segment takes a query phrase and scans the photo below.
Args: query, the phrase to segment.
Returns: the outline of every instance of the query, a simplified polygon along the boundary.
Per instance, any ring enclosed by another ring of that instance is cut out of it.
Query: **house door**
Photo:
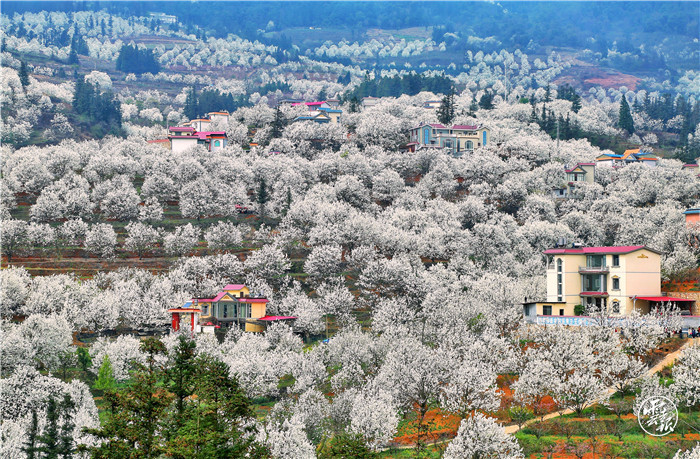
[[[423,144],[427,145],[430,144],[430,129],[431,128],[428,127],[424,128],[423,143]]]

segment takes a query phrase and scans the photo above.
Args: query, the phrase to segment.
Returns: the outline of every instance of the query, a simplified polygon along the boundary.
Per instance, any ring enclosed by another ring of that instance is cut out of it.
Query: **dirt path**
[[[647,376],[653,375],[663,370],[667,366],[676,360],[684,349],[694,344],[700,345],[700,338],[691,339],[691,338],[679,349],[667,355],[659,362],[651,368],[647,370]],[[564,415],[573,413],[573,410],[568,409],[561,412],[556,412],[545,415],[543,419],[546,420],[552,419]],[[518,432],[521,428],[516,425],[505,426],[506,432],[510,434]],[[536,422],[540,419],[538,418],[527,421],[523,426],[523,428],[530,424]],[[608,388],[607,394],[613,394],[617,391],[612,388]]]
[[[667,355],[659,362],[651,368],[647,370],[647,375],[650,376],[659,372],[664,368],[676,360],[684,349],[693,345],[697,345],[700,346],[700,338],[689,338],[687,342],[677,350]],[[564,415],[573,413],[573,410],[566,410],[562,412],[556,412],[545,415],[543,419],[546,420],[552,419]],[[380,448],[380,451],[399,450],[411,449],[415,448],[415,445],[398,445],[392,447]],[[505,432],[512,435],[522,429],[516,425],[505,426]],[[442,440],[434,442],[429,442],[430,445],[437,445],[446,443],[452,440]],[[527,421],[523,426],[523,428],[539,420],[539,418]],[[608,389],[608,394],[613,394],[616,390],[612,388]]]

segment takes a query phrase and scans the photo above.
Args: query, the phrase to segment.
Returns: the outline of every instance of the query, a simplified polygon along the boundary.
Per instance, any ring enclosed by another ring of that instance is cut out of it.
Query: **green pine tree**
[[[572,97],[572,110],[574,113],[578,113],[582,106],[581,101],[581,96],[577,94],[579,93],[575,93]]]
[[[259,213],[262,218],[265,212],[265,204],[268,202],[269,198],[265,179],[261,177],[256,196],[256,200],[259,206]]]
[[[19,76],[20,82],[23,88],[26,88],[29,84],[29,78],[28,67],[25,61],[23,60],[22,60],[20,65]]]
[[[191,120],[197,118],[199,111],[197,94],[195,88],[191,87],[187,94],[183,111],[186,117]]]
[[[455,96],[454,89],[450,89],[450,92],[443,97],[441,104],[437,112],[437,116],[440,123],[446,126],[450,126],[455,117],[455,105],[454,98]]]
[[[31,413],[32,414],[31,423],[29,429],[27,433],[27,438],[22,447],[22,451],[26,453],[26,459],[34,459],[38,457],[37,442],[37,438],[39,434],[38,429],[38,418],[37,414],[36,409],[33,409]]]
[[[98,378],[93,387],[96,389],[105,391],[113,389],[116,385],[116,381],[113,374],[113,369],[108,355],[105,354],[101,365],[98,374]]]
[[[630,110],[630,108],[625,96],[623,95],[620,102],[619,119],[618,126],[623,129],[629,134],[633,134],[635,130],[634,126],[634,122]]]
[[[43,458],[56,459],[59,457],[60,442],[59,419],[60,415],[58,405],[53,397],[50,397],[47,404],[46,425],[42,434],[37,437],[37,451],[41,452]]]
[[[284,119],[283,119],[279,104],[278,104],[275,110],[275,117],[272,126],[271,137],[276,139],[282,137],[282,131],[284,127]]]
[[[92,434],[103,441],[97,446],[81,445],[81,449],[89,451],[92,458],[100,459],[132,457],[153,459],[163,457],[165,452],[161,432],[166,428],[164,424],[168,408],[172,405],[173,395],[161,384],[166,374],[156,363],[156,356],[166,352],[165,347],[161,341],[156,338],[148,338],[141,343],[141,351],[147,354],[147,364],[136,364],[136,369],[132,375],[129,386],[122,390],[106,391],[104,399],[109,407],[105,413],[105,419],[100,428],[94,429],[86,429],[87,433]]]
[[[182,335],[180,335],[172,356],[173,366],[166,371],[168,388],[175,395],[177,407],[178,416],[182,416],[184,409],[185,398],[191,395],[194,389],[194,380],[197,370],[195,366],[195,349],[196,345],[194,341]]]
[[[78,363],[82,371],[87,374],[88,370],[92,365],[92,361],[91,357],[87,348],[83,347],[78,347],[76,352],[78,360]]]

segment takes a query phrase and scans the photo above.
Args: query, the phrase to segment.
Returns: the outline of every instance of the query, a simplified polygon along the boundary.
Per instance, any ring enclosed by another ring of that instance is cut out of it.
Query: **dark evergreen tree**
[[[53,397],[50,397],[47,404],[46,421],[46,425],[42,434],[37,437],[37,451],[41,452],[43,458],[57,459],[59,457],[60,441],[59,419],[60,415],[58,405]]]
[[[472,99],[472,101],[469,107],[468,115],[472,117],[476,117],[476,111],[477,113],[479,107],[475,99]]]
[[[37,442],[37,438],[39,434],[38,429],[38,418],[37,414],[36,409],[32,409],[31,415],[32,413],[31,423],[29,429],[27,433],[27,438],[22,447],[22,451],[26,453],[26,459],[34,459],[38,457]]]
[[[437,111],[437,115],[438,119],[443,125],[447,126],[451,125],[455,117],[455,104],[454,100],[455,94],[452,88],[449,93],[444,96],[442,100],[439,108]]]
[[[87,348],[82,347],[78,347],[76,352],[79,366],[83,372],[87,375],[89,369],[92,365],[92,361],[91,357]]]
[[[191,395],[194,390],[194,378],[198,370],[195,365],[195,351],[196,345],[194,341],[182,335],[178,339],[178,343],[174,349],[172,357],[173,363],[166,373],[169,390],[174,394],[176,399],[178,419],[183,415],[184,411],[185,398]]]
[[[156,338],[148,338],[141,343],[141,350],[148,355],[146,364],[137,364],[128,387],[120,391],[106,391],[104,398],[109,408],[106,413],[106,418],[101,427],[96,429],[86,429],[87,432],[102,440],[98,446],[82,446],[82,449],[89,451],[92,457],[98,459],[105,459],[117,457],[134,457],[153,459],[164,456],[165,449],[159,434],[163,424],[167,410],[174,397],[161,383],[164,377],[164,370],[156,364],[156,356],[165,353],[165,347],[161,341]],[[135,457],[134,451],[139,451]]]
[[[259,206],[259,212],[260,216],[264,216],[265,204],[268,202],[269,198],[265,179],[261,177],[256,196],[256,200]]]
[[[284,119],[281,112],[279,104],[275,108],[275,117],[272,124],[271,138],[280,138],[282,135],[282,131],[284,128]]]
[[[350,99],[349,103],[349,107],[348,111],[351,113],[355,113],[359,111],[359,101],[357,96],[353,95]]]
[[[629,134],[634,133],[634,124],[629,105],[627,101],[625,96],[623,95],[620,102],[619,117],[618,126],[623,129]]]
[[[19,76],[20,82],[23,88],[27,88],[25,87],[29,85],[29,76],[28,67],[25,61],[23,60],[22,60],[20,65]]]
[[[140,49],[134,46],[128,45],[123,45],[116,61],[116,69],[128,73],[142,74],[148,72],[156,74],[160,69],[160,66],[151,49]]]
[[[184,107],[184,115],[189,119],[194,119],[198,117],[199,111],[196,91],[193,85],[190,89],[187,94]]]
[[[484,109],[491,109],[494,107],[493,104],[493,100],[494,94],[490,91],[488,90],[484,92],[479,101],[479,106]]]
[[[357,434],[352,434],[343,432],[339,435],[334,436],[330,441],[328,447],[319,453],[319,459],[373,459],[378,457],[378,454],[369,449],[361,435]]]

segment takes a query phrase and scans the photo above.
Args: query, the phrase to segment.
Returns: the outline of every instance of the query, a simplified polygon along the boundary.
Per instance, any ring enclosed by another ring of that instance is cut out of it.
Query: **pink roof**
[[[473,130],[478,129],[478,126],[464,125],[456,125],[452,126],[452,129],[469,130]]]
[[[325,101],[320,101],[315,102],[300,102],[290,104],[293,106],[303,105],[310,106],[319,106],[325,103]]]
[[[681,167],[686,168],[690,168],[699,167],[699,165],[697,164],[685,164]]]
[[[178,126],[172,126],[167,129],[170,131],[189,131],[193,132],[196,130],[192,127]]]
[[[174,138],[179,139],[188,139],[197,140],[198,138],[196,134],[194,135],[171,135],[167,137],[170,139]]]
[[[211,301],[215,302],[219,301],[222,297],[228,293],[228,292],[223,291],[225,292],[221,292]]]
[[[243,284],[229,284],[224,287],[224,290],[240,290],[244,288],[246,286]]]
[[[287,320],[290,319],[297,319],[297,317],[289,316],[265,316],[260,318],[256,320],[267,321]]]
[[[556,248],[545,250],[543,254],[624,254],[633,252],[638,250],[645,249],[655,253],[660,253],[643,245],[636,245],[634,246],[623,246],[601,247],[564,248]]]
[[[219,137],[225,137],[227,133],[216,131],[218,132],[206,131],[200,131],[202,132],[197,132],[193,135],[201,140],[204,140],[208,138]]]
[[[270,301],[264,298],[238,298],[239,302],[248,303],[267,303]]]
[[[585,291],[584,291],[579,294],[582,296],[607,296],[608,294],[607,292],[589,291],[591,292]]]

